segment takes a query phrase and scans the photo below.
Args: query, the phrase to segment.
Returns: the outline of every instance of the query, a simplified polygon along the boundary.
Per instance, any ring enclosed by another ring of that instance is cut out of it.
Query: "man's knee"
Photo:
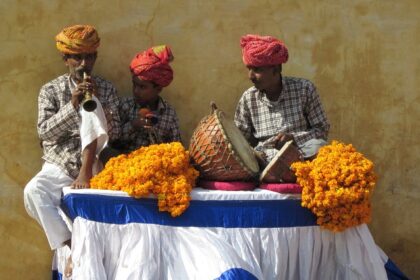
[[[35,195],[38,191],[38,189],[36,181],[37,181],[36,178],[33,178],[32,180],[28,182],[24,189],[24,205],[26,210],[30,216],[33,216],[32,212],[34,211],[34,197]]]
[[[35,178],[28,182],[24,189],[24,198],[25,200],[33,196],[33,195],[36,191],[37,186],[36,188]]]
[[[34,204],[34,201],[38,200],[38,198],[43,197],[45,197],[45,193],[44,188],[40,183],[38,176],[35,176],[28,182],[24,189],[24,199],[25,207],[27,208]]]

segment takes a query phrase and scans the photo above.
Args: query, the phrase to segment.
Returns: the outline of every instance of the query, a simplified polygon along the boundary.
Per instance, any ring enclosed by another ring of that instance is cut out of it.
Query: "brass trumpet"
[[[88,112],[90,112],[94,111],[97,107],[97,105],[95,101],[92,97],[92,93],[90,91],[86,91],[84,95],[84,97],[81,104],[84,110]],[[84,81],[86,81],[87,77],[88,77],[86,73],[86,72],[83,73]]]

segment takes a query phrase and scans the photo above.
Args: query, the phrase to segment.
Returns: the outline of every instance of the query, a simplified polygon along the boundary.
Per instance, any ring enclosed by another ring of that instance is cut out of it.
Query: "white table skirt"
[[[73,279],[234,279],[388,279],[385,267],[389,259],[376,245],[366,225],[351,228],[341,233],[334,233],[322,229],[315,224],[315,218],[310,211],[300,207],[300,195],[284,195],[264,190],[231,192],[221,191],[212,191],[196,188],[192,193],[191,205],[181,217],[173,218],[165,212],[158,212],[156,200],[152,198],[136,200],[121,192],[94,190],[79,190],[65,189],[63,203],[67,213],[73,221],[72,256],[74,264]],[[65,257],[70,253],[64,249],[57,251],[54,267],[60,276],[64,268]]]

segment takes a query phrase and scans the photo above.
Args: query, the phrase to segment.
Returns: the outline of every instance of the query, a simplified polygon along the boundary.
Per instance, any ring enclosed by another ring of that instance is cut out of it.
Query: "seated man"
[[[132,74],[133,92],[133,97],[122,98],[119,107],[119,112],[121,119],[121,135],[118,145],[113,145],[113,147],[121,152],[130,152],[141,147],[159,143],[181,141],[178,118],[174,109],[171,105],[160,96],[162,89],[170,84],[173,79],[173,71],[169,63],[173,60],[173,56],[169,47],[164,45],[150,48],[143,52],[138,53],[131,62],[130,69]]]
[[[299,78],[282,76],[282,65],[288,61],[288,51],[283,42],[269,36],[247,35],[241,38],[241,44],[244,63],[248,69],[248,75],[254,86],[245,91],[240,99],[235,112],[235,123],[257,152],[257,156],[263,166],[271,161],[283,144],[290,140],[294,141],[305,158],[310,158],[315,155],[320,146],[326,143],[328,132],[330,126],[328,122],[315,87],[309,80]]]
[[[106,144],[107,139],[116,139],[119,135],[118,98],[114,86],[109,82],[97,76],[90,76],[97,57],[97,50],[100,40],[94,27],[87,25],[76,25],[63,29],[56,37],[56,44],[68,69],[69,73],[60,76],[44,85],[41,89],[38,100],[38,132],[43,150],[43,157],[44,163],[41,170],[26,186],[24,190],[24,199],[25,207],[30,216],[37,220],[44,230],[50,246],[54,250],[71,243],[71,233],[58,211],[63,188],[72,185],[76,188],[89,187],[89,181],[93,174],[92,168],[98,149]],[[88,91],[92,93],[97,101],[97,109],[91,113],[84,112],[81,108],[83,98]],[[97,124],[108,130],[103,133],[96,129],[102,137],[95,135],[90,131],[82,133],[81,127],[92,120]],[[89,139],[82,139],[87,135]]]

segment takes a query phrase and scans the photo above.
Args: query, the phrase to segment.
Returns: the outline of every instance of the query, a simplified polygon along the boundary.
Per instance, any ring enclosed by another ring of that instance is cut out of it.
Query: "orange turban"
[[[143,52],[138,53],[133,59],[130,64],[130,69],[133,75],[137,76],[141,79],[147,81],[151,81],[157,84],[162,87],[165,87],[169,85],[173,79],[173,71],[169,63],[173,60],[173,56],[170,47],[165,45],[153,47]]]
[[[100,43],[100,39],[97,32],[93,26],[87,25],[73,25],[75,26],[66,27],[55,37],[57,49],[61,52],[67,54],[93,53],[96,51]]]
[[[263,66],[279,65],[287,62],[288,58],[288,49],[282,41],[270,36],[246,35],[241,38],[240,42],[242,49],[243,61],[246,65],[258,67]]]

